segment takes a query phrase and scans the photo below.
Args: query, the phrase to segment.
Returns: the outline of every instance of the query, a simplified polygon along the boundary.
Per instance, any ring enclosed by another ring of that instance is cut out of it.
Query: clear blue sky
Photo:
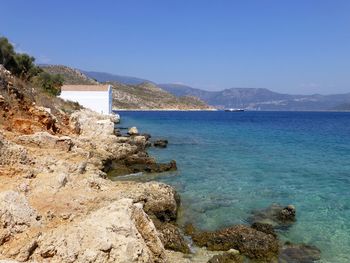
[[[188,84],[194,87],[215,90],[233,87],[245,87],[268,88],[276,91],[290,93],[331,93],[350,92],[350,0],[344,0],[226,0],[159,0],[87,1],[10,0],[1,2],[0,34],[9,38],[16,46],[17,50],[24,51],[36,57],[38,63],[63,64],[86,70],[103,71],[117,74],[141,77],[160,83],[178,82]]]

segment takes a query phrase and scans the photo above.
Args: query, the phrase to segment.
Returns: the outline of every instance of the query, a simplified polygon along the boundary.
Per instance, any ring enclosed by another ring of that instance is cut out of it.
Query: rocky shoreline
[[[159,163],[147,153],[147,148],[151,146],[149,134],[140,135],[135,127],[129,129],[127,135],[115,130],[115,125],[119,120],[115,116],[101,115],[88,110],[81,110],[68,114],[54,107],[48,108],[36,105],[23,94],[24,90],[9,73],[3,70],[0,75],[0,91],[11,95],[0,97],[0,108],[2,112],[0,126],[0,263],[11,262],[172,262],[176,263],[201,262],[313,262],[319,259],[321,253],[317,248],[301,244],[282,243],[274,231],[286,228],[295,221],[296,210],[293,206],[273,206],[262,211],[256,211],[249,220],[251,226],[238,225],[212,232],[201,231],[190,225],[183,229],[179,228],[176,223],[181,199],[173,187],[162,183],[154,182],[112,181],[108,179],[108,173],[114,172],[114,176],[143,172],[150,173],[177,170],[176,162]],[[167,140],[156,140],[152,146],[163,148],[167,146]]]

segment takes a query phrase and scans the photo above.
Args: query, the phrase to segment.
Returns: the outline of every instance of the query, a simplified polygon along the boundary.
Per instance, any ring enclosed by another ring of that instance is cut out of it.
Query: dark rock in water
[[[296,220],[296,210],[294,206],[292,205],[284,206],[286,207],[276,204],[274,204],[264,209],[256,211],[253,212],[251,217],[248,218],[248,222],[253,223],[261,223],[268,224],[272,225],[275,229],[284,229],[290,227]]]
[[[262,223],[257,222],[253,223],[251,227],[252,227],[252,228],[265,233],[268,234],[269,234],[275,237],[276,239],[277,235],[278,234],[276,234],[274,229],[272,225],[263,223]]]
[[[221,255],[216,255],[210,259],[207,263],[242,263],[244,262],[244,258],[240,255],[239,255],[232,253],[225,253]]]
[[[296,244],[286,243],[282,248],[280,251],[279,257],[279,261],[277,262],[284,263],[311,263],[316,262],[321,259],[321,252],[317,247],[309,245],[303,244]]]
[[[109,166],[109,170],[113,170],[111,173],[112,176],[131,174],[143,172],[150,173],[159,173],[169,171],[173,171],[177,170],[177,166],[176,161],[173,160],[168,163],[157,163],[155,159],[150,157],[146,152],[139,152],[139,153],[128,156],[124,159],[118,161],[114,161],[112,165]]]
[[[156,228],[160,234],[160,238],[165,248],[168,249],[175,251],[181,252],[186,254],[190,253],[190,251],[189,247],[182,234],[179,228],[175,225],[171,223],[165,222],[161,222],[159,219],[155,218],[151,218],[154,223]]]
[[[239,250],[240,253],[252,259],[266,260],[270,260],[274,258],[278,255],[279,247],[278,240],[273,235],[265,233],[244,225],[238,225],[212,232],[200,232],[194,231],[192,238],[195,244],[202,247],[207,247],[208,250],[220,251],[226,251],[230,249],[234,249]]]
[[[147,133],[143,133],[140,135],[145,137],[147,141],[151,138],[151,135]]]
[[[166,148],[168,143],[168,140],[159,139],[161,140],[157,140],[153,143],[154,147],[162,148]]]
[[[295,207],[292,205],[287,205],[289,206],[285,207],[278,212],[277,217],[281,222],[290,222],[290,221],[294,222],[295,221],[296,211]]]

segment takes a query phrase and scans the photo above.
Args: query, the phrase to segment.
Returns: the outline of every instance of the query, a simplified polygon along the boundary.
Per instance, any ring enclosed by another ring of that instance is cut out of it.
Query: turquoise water
[[[203,229],[213,229],[234,224],[245,223],[252,210],[265,208],[273,203],[294,204],[297,209],[297,222],[287,231],[279,234],[282,239],[316,245],[322,252],[322,261],[335,263],[350,262],[350,113],[318,112],[249,112],[237,113],[215,112],[121,112],[122,122],[120,126],[137,126],[141,132],[151,133],[154,138],[165,138],[169,140],[168,149],[151,149],[150,153],[162,161],[177,160],[179,171],[152,178],[175,186],[181,195],[183,207],[179,224],[191,222]]]

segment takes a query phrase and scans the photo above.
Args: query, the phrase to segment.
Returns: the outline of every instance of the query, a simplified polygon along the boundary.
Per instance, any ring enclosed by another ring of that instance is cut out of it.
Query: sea
[[[119,112],[121,116],[121,127],[137,126],[141,133],[150,133],[153,139],[167,139],[169,143],[167,149],[150,148],[149,153],[162,163],[173,159],[177,161],[178,171],[155,175],[134,175],[123,178],[129,180],[156,180],[174,186],[181,195],[182,204],[179,219],[180,226],[190,222],[202,230],[213,230],[235,224],[248,224],[247,220],[253,211],[266,208],[272,204],[293,205],[297,208],[297,221],[288,229],[278,233],[281,240],[314,245],[320,249],[322,258],[320,262],[339,263],[350,262],[350,113],[342,112],[274,112],[252,111],[241,112],[203,111],[186,112],[178,111],[125,111]]]

